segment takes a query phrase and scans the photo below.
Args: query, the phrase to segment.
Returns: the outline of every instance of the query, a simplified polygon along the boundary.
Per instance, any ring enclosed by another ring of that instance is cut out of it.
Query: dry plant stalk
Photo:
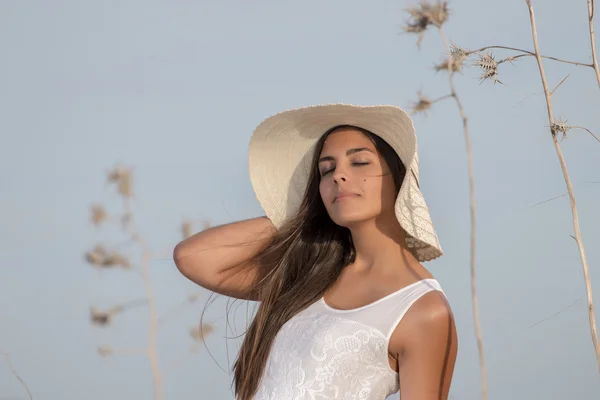
[[[597,59],[595,43],[595,39],[594,22],[593,20],[595,11],[594,6],[594,0],[587,0],[588,12],[588,19],[590,38],[592,58],[593,63],[592,64],[595,71],[597,82],[600,87],[600,70]]]
[[[136,228],[131,207],[131,200],[133,196],[132,171],[118,166],[107,174],[108,182],[116,185],[118,194],[123,198],[123,214],[120,218],[122,229],[132,242],[138,244],[141,250],[141,260],[138,269],[143,282],[145,295],[143,299],[110,308],[106,311],[101,311],[92,306],[90,316],[92,323],[98,326],[109,326],[116,315],[139,304],[147,306],[149,315],[148,339],[147,346],[142,349],[114,349],[107,345],[100,346],[97,351],[101,357],[107,357],[116,354],[144,354],[148,359],[152,373],[154,394],[155,400],[163,400],[163,379],[159,363],[157,338],[158,330],[164,319],[157,314],[156,299],[153,289],[150,268],[153,253]],[[132,264],[126,256],[114,250],[107,250],[103,245],[96,245],[95,248],[85,254],[86,259],[92,266],[102,269],[118,267],[122,269],[133,269]],[[102,206],[94,204],[91,208],[91,221],[97,227],[105,221],[110,220],[108,214]],[[183,305],[194,303],[200,296],[196,294],[191,296],[172,310],[168,311],[167,316],[181,309]],[[192,225],[185,221],[181,229],[184,237],[191,235]],[[212,327],[208,326],[205,330],[205,334],[212,332]]]
[[[4,352],[0,352],[4,357],[12,373],[21,384],[26,392],[27,392],[28,397],[30,400],[34,399],[26,383],[25,382],[16,371],[12,363],[8,354],[8,353]]]
[[[588,0],[588,7],[592,48],[593,63],[591,64],[560,59],[555,57],[545,56],[540,53],[536,27],[531,0],[525,0],[529,8],[534,46],[534,51],[505,46],[496,45],[483,47],[476,50],[465,50],[452,45],[451,53],[460,55],[461,59],[466,59],[473,55],[480,57],[473,63],[484,71],[480,80],[490,80],[496,83],[501,83],[498,78],[498,67],[506,62],[513,63],[522,57],[535,57],[540,71],[547,106],[551,132],[570,198],[575,234],[574,238],[578,245],[582,262],[588,300],[588,312],[591,332],[599,370],[600,372],[600,347],[598,341],[593,306],[591,283],[589,276],[589,269],[579,227],[579,222],[574,193],[560,146],[558,138],[559,133],[564,138],[569,130],[574,129],[586,130],[596,141],[600,142],[600,138],[583,126],[567,125],[566,121],[554,119],[551,99],[554,92],[568,77],[566,77],[550,92],[542,63],[542,58],[562,63],[593,68],[599,78],[593,33],[593,26],[594,6],[593,1]],[[520,53],[497,61],[489,51],[491,49],[499,49],[508,50]],[[482,54],[485,50],[488,53]]]
[[[459,48],[451,48],[444,31],[443,24],[448,20],[448,12],[447,1],[439,1],[431,5],[427,0],[422,0],[418,6],[407,10],[414,21],[408,21],[406,31],[419,34],[418,45],[420,46],[426,28],[431,25],[437,28],[446,49],[447,59],[436,67],[437,71],[444,70],[448,72],[450,94],[439,99],[450,97],[454,99],[461,117],[468,160],[471,232],[470,245],[470,272],[474,323],[475,327],[481,373],[482,399],[487,400],[487,377],[482,334],[479,313],[476,279],[476,206],[475,197],[474,166],[468,120],[462,103],[456,89],[454,82],[454,73],[462,70],[463,63],[467,58],[467,54]],[[485,79],[497,80],[497,74],[495,60],[491,57],[481,59],[486,68]],[[419,100],[413,107],[413,112],[425,112],[434,103],[419,92]]]
[[[470,272],[472,299],[473,314],[480,366],[481,374],[482,399],[487,400],[487,376],[482,333],[479,314],[479,310],[476,280],[476,206],[475,195],[474,166],[472,148],[467,117],[464,108],[455,88],[453,77],[455,72],[455,69],[449,69],[449,84],[451,89],[451,93],[458,107],[462,122],[467,153],[468,161],[470,204],[471,235],[470,252]],[[457,58],[452,56],[452,52],[442,26],[438,26],[438,29],[445,46],[449,59],[448,64],[452,65]]]
[[[569,195],[573,220],[575,239],[578,246],[585,280],[589,322],[593,343],[596,355],[599,371],[600,373],[600,345],[598,340],[594,312],[591,283],[589,274],[589,270],[579,225],[579,221],[574,192],[568,172],[565,160],[558,139],[557,125],[555,122],[552,105],[552,99],[546,77],[545,72],[540,54],[538,38],[534,12],[531,0],[525,0],[528,7],[536,58],[545,95],[548,115],[553,142],[558,156]]]

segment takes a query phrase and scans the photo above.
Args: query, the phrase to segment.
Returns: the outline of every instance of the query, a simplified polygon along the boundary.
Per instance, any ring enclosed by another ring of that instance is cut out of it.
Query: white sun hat
[[[419,187],[417,140],[412,119],[400,107],[389,105],[362,106],[345,104],[326,104],[306,107],[284,111],[265,119],[255,130],[249,142],[249,170],[251,182],[257,198],[266,215],[278,229],[296,214],[302,201],[309,177],[316,143],[325,132],[338,125],[353,125],[367,130],[379,136],[394,149],[405,166],[407,171],[395,203],[395,214],[400,224],[407,234],[406,241],[407,246],[419,261],[429,261],[441,256],[443,252],[433,225],[428,208]]]

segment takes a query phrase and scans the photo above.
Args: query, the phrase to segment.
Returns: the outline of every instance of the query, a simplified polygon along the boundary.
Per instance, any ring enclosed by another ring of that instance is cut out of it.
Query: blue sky
[[[160,254],[151,264],[159,311],[165,312],[197,289],[177,272],[170,258],[182,218],[209,219],[215,224],[262,215],[248,179],[246,146],[253,129],[267,116],[285,109],[318,103],[395,104],[408,108],[419,90],[434,98],[448,93],[446,76],[431,67],[441,59],[443,48],[435,31],[428,32],[419,51],[414,36],[401,34],[405,8],[415,2],[383,0],[291,1],[60,1],[2,2],[0,8],[1,88],[0,157],[0,350],[7,352],[37,399],[148,399],[153,395],[147,360],[134,354],[101,359],[94,349],[103,344],[124,348],[146,343],[147,314],[143,308],[129,311],[104,330],[89,324],[89,306],[106,307],[143,296],[143,286],[135,273],[118,270],[100,274],[85,263],[82,254],[98,241],[117,243],[123,239],[114,228],[93,229],[89,221],[89,204],[102,201],[111,211],[119,210],[120,202],[105,182],[105,172],[118,163],[134,167],[135,193],[134,210],[144,237]],[[534,205],[567,192],[549,132],[545,106],[535,59],[526,58],[500,68],[501,85],[479,82],[477,69],[469,68],[455,80],[469,118],[474,149],[478,222],[478,283],[490,398],[592,399],[600,390],[600,382],[588,326],[584,286],[567,196],[539,205]],[[427,265],[444,287],[456,316],[461,344],[450,398],[479,399],[479,371],[472,319],[469,276],[469,225],[467,163],[460,118],[452,101],[437,103],[427,116],[415,116],[420,148],[422,186],[446,255]],[[204,292],[200,302],[172,318],[159,335],[161,365],[165,373],[165,399],[231,399],[230,377],[225,371],[235,355],[236,340],[226,340],[226,299],[219,298],[207,309],[206,317],[218,330],[207,339],[208,350],[186,354],[192,343],[187,330],[197,322],[209,294]],[[469,49],[496,44],[532,49],[527,8],[523,0],[497,3],[455,0],[446,30],[452,42]],[[562,144],[575,189],[596,299],[600,302],[600,214],[597,209],[600,192],[600,145],[585,132],[573,130]],[[535,1],[542,54],[590,63],[586,1]],[[545,62],[551,86],[571,74],[554,97],[555,115],[600,134],[600,92],[591,69]],[[0,363],[0,399],[27,397],[4,363]],[[241,304],[236,321],[241,331],[245,306]]]

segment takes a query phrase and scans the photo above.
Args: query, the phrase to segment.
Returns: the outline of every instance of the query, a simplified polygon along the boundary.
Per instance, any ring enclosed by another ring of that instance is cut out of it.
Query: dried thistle
[[[112,317],[124,310],[124,306],[119,305],[111,308],[106,311],[100,311],[95,307],[91,307],[90,311],[90,315],[92,324],[100,326],[104,326],[109,325],[112,321]]]
[[[198,342],[203,340],[206,336],[210,334],[214,331],[214,327],[212,325],[206,324],[201,324],[200,326],[192,328],[190,331],[190,333],[193,339]]]
[[[456,59],[452,58],[451,62],[449,59],[445,58],[445,59],[434,67],[436,71],[436,72],[443,71],[461,72],[462,70],[462,62],[461,62]]]
[[[471,52],[460,47],[455,45],[453,42],[450,46],[450,53],[452,57],[463,62],[467,59]]]
[[[91,216],[92,222],[95,226],[99,226],[102,222],[108,219],[108,216],[103,206],[99,205],[92,205],[91,210],[92,218]]]
[[[567,126],[567,121],[565,120],[558,119],[552,124],[550,128],[553,135],[562,134],[562,138],[565,138],[567,133],[572,127],[568,125]]]
[[[113,351],[111,347],[108,345],[105,345],[98,347],[97,351],[101,357],[107,357],[111,355],[112,355]]]
[[[119,267],[125,268],[127,269],[131,267],[129,260],[123,255],[115,251],[110,252],[105,249],[102,245],[97,245],[94,249],[90,251],[85,253],[85,257],[88,262],[94,266],[102,268]]]
[[[100,311],[94,307],[90,308],[90,313],[92,324],[100,326],[105,326],[110,324],[112,319],[112,314],[108,312],[104,312]]]
[[[485,53],[487,54],[479,55],[479,59],[475,63],[475,65],[480,67],[484,71],[481,77],[481,81],[489,79],[496,83],[502,83],[498,78],[498,64],[495,60],[494,56],[490,53]]]
[[[108,254],[105,259],[104,262],[104,266],[111,267],[115,266],[120,267],[127,269],[131,268],[131,265],[127,257],[116,252],[111,252],[113,253]]]
[[[118,166],[116,166],[113,170],[108,172],[107,177],[107,181],[110,183],[116,183],[118,186],[118,192],[123,196],[127,198],[131,198],[133,196],[131,170]]]
[[[416,114],[420,113],[427,114],[427,112],[430,108],[433,103],[433,101],[429,98],[425,96],[419,91],[418,94],[418,101],[412,104],[411,109],[412,107],[412,114]]]
[[[105,248],[101,245],[97,245],[94,249],[88,252],[86,252],[85,257],[87,261],[91,264],[95,266],[101,266],[103,263],[104,257],[105,259],[106,252]]]
[[[461,48],[453,44],[450,47],[450,56],[451,62],[446,56],[443,61],[435,67],[436,71],[447,70],[454,72],[461,72],[463,65],[465,61],[468,57],[470,53],[468,51]]]
[[[447,1],[442,1],[438,0],[434,3],[430,3],[429,0],[421,0],[417,6],[406,9],[410,17],[404,28],[405,32],[418,34],[417,46],[420,46],[424,36],[424,33],[429,25],[440,27],[448,20],[448,12]]]

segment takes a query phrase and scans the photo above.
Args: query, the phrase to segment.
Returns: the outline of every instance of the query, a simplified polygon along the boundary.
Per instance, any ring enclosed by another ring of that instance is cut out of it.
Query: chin
[[[348,228],[359,225],[370,220],[373,220],[377,217],[373,215],[366,215],[363,213],[355,212],[341,213],[337,212],[336,214],[330,215],[330,217],[336,225]]]

